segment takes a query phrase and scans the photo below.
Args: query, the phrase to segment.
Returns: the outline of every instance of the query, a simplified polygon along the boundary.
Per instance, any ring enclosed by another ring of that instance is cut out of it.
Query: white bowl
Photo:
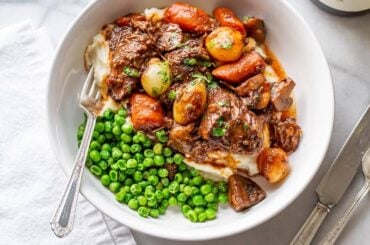
[[[223,208],[218,212],[217,219],[204,223],[191,223],[176,209],[169,209],[166,214],[157,219],[145,219],[140,217],[126,206],[119,203],[114,199],[114,195],[99,182],[89,171],[85,171],[82,182],[81,193],[96,207],[104,213],[119,222],[135,230],[163,238],[179,240],[203,240],[227,236],[250,229],[270,219],[290,204],[304,189],[316,173],[327,150],[332,130],[334,111],[334,103],[332,83],[327,63],[319,44],[314,35],[304,20],[286,1],[278,0],[210,0],[204,1],[190,0],[185,1],[203,9],[210,13],[217,6],[227,6],[234,10],[240,16],[251,15],[263,18],[267,26],[268,34],[267,42],[280,60],[288,73],[296,82],[295,96],[298,110],[298,121],[304,132],[299,148],[290,158],[291,168],[291,173],[281,185],[273,187],[266,184],[262,186],[268,193],[267,198],[259,204],[242,213],[236,213],[230,208]],[[100,0],[92,3],[86,8],[72,24],[59,45],[52,68],[49,82],[48,107],[48,119],[51,145],[64,171],[69,175],[77,149],[76,136],[76,129],[83,119],[83,112],[78,108],[77,95],[86,77],[83,58],[85,48],[104,24],[109,23],[118,17],[134,11],[141,11],[149,7],[166,7],[174,1],[164,0],[138,0],[134,1],[126,0],[117,1],[109,0]]]

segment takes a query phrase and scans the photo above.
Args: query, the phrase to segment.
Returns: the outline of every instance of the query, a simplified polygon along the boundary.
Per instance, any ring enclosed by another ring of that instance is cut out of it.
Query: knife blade
[[[332,165],[319,184],[316,189],[319,196],[320,201],[329,206],[336,205],[343,195],[358,170],[363,155],[370,146],[370,106],[368,106],[365,112],[351,133],[335,159]]]
[[[318,229],[326,216],[341,198],[358,170],[363,155],[370,146],[370,104],[364,112],[333,162],[331,166],[320,182],[316,189],[319,199],[313,211],[301,228],[290,244],[293,245],[306,245],[310,244]]]

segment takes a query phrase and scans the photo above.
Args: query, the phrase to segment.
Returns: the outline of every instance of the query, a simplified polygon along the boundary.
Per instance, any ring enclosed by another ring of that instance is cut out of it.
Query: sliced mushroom
[[[288,77],[276,83],[272,83],[271,94],[271,101],[277,111],[285,111],[289,109],[293,102],[293,99],[289,97],[292,91],[295,86],[295,82],[291,79]]]
[[[239,85],[236,89],[237,94],[242,97],[247,96],[249,93],[259,89],[266,81],[266,79],[264,75],[262,74],[258,74],[248,79],[244,82]]]
[[[281,148],[286,152],[294,152],[297,148],[299,144],[301,134],[301,130],[300,126],[296,123],[294,119],[288,119],[286,120],[272,125],[272,130],[274,142],[277,146]]]
[[[258,203],[266,197],[265,191],[253,181],[249,179],[236,174],[233,175],[228,178],[228,193],[229,201],[230,205],[234,208],[234,210],[238,212],[250,207]]]
[[[250,18],[246,21],[245,21],[244,25],[247,31],[248,35],[249,36],[253,38],[258,42],[262,43],[265,41],[266,37],[266,29],[264,23],[262,19],[254,18]]]

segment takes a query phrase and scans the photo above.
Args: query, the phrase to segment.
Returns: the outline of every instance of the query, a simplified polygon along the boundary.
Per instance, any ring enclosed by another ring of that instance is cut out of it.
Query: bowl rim
[[[315,35],[307,23],[298,11],[286,0],[278,0],[300,21],[305,30],[305,33],[313,40],[321,60],[326,64],[322,69],[325,70],[330,81],[327,97],[328,107],[328,119],[327,123],[328,131],[324,138],[324,145],[322,152],[318,158],[318,163],[306,180],[306,184],[295,190],[294,195],[290,195],[288,199],[277,209],[273,210],[270,214],[250,225],[235,227],[237,226],[229,226],[233,228],[224,230],[215,234],[209,233],[195,234],[190,237],[185,233],[185,235],[163,231],[147,229],[143,229],[140,222],[134,222],[130,223],[126,220],[122,220],[106,207],[103,202],[105,200],[99,200],[98,196],[94,196],[91,190],[81,182],[80,193],[86,199],[99,211],[121,224],[126,226],[130,229],[153,236],[171,240],[188,241],[195,241],[210,240],[230,236],[249,230],[262,224],[274,217],[284,210],[298,198],[311,182],[313,178],[320,168],[325,157],[331,140],[334,122],[334,114],[335,110],[333,78],[328,63],[321,46]],[[50,118],[53,109],[49,102],[51,97],[52,87],[52,78],[58,68],[57,61],[64,47],[68,35],[89,10],[99,2],[98,0],[93,0],[82,9],[69,25],[59,42],[57,46],[48,78],[47,93],[47,99],[46,114],[48,119],[47,128],[49,141],[53,151],[57,158],[58,163],[63,170],[67,177],[70,175],[69,170],[63,164],[61,160],[62,158],[60,151],[58,151],[58,145],[53,137],[53,130]]]

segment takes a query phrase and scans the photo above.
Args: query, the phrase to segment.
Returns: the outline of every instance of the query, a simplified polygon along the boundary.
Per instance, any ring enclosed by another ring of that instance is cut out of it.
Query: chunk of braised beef
[[[228,178],[228,196],[229,202],[235,211],[239,212],[252,206],[258,203],[266,197],[265,191],[256,183],[249,179],[236,174],[233,175]]]
[[[116,101],[121,101],[128,97],[131,93],[133,90],[137,88],[137,82],[138,84],[137,78],[129,77],[122,74],[118,74],[120,75],[110,75],[106,81],[107,86],[108,90],[108,94]]]
[[[160,23],[157,34],[158,39],[157,40],[157,47],[162,51],[171,51],[179,47],[180,47],[181,44],[184,38],[183,32],[182,31],[180,27],[176,24],[168,23],[169,24]]]
[[[247,153],[252,154],[258,152],[262,149],[264,137],[263,132],[264,123],[263,119],[257,116],[245,106],[242,106],[240,113],[237,119],[231,122],[229,128],[227,136],[231,142],[231,151],[235,153]]]
[[[182,153],[188,153],[192,150],[195,139],[195,138],[192,134],[193,129],[194,131],[194,124],[189,124],[185,126],[174,124],[170,131],[169,132],[169,138],[168,145],[174,149]]]
[[[210,58],[207,51],[203,46],[203,39],[201,38],[199,39],[191,39],[184,43],[183,46],[170,52],[165,55],[166,58],[169,63],[171,69],[172,75],[175,78],[180,77],[180,80],[184,81],[188,81],[192,79],[191,75],[197,70],[197,66],[186,65],[184,60],[194,58],[196,59],[209,60]]]
[[[272,84],[271,91],[271,101],[277,111],[285,111],[289,109],[293,102],[293,100],[290,96],[291,93],[295,86],[295,82],[291,79],[288,77],[278,82]]]
[[[177,172],[177,165],[173,163],[171,164],[166,163],[164,166],[168,171],[169,172],[168,177],[171,182],[174,178]]]
[[[301,129],[294,119],[290,118],[286,120],[271,125],[272,138],[275,146],[282,148],[285,152],[294,152],[297,148],[299,144],[301,135]]]
[[[202,118],[199,128],[199,134],[204,140],[208,140],[212,138],[219,137],[225,138],[220,135],[214,135],[213,131],[218,129],[218,131],[223,131],[227,128],[229,128],[228,124],[230,123],[230,120],[234,120],[238,117],[239,113],[240,101],[234,94],[222,88],[218,87],[219,88],[211,89],[208,94],[207,108]]]

